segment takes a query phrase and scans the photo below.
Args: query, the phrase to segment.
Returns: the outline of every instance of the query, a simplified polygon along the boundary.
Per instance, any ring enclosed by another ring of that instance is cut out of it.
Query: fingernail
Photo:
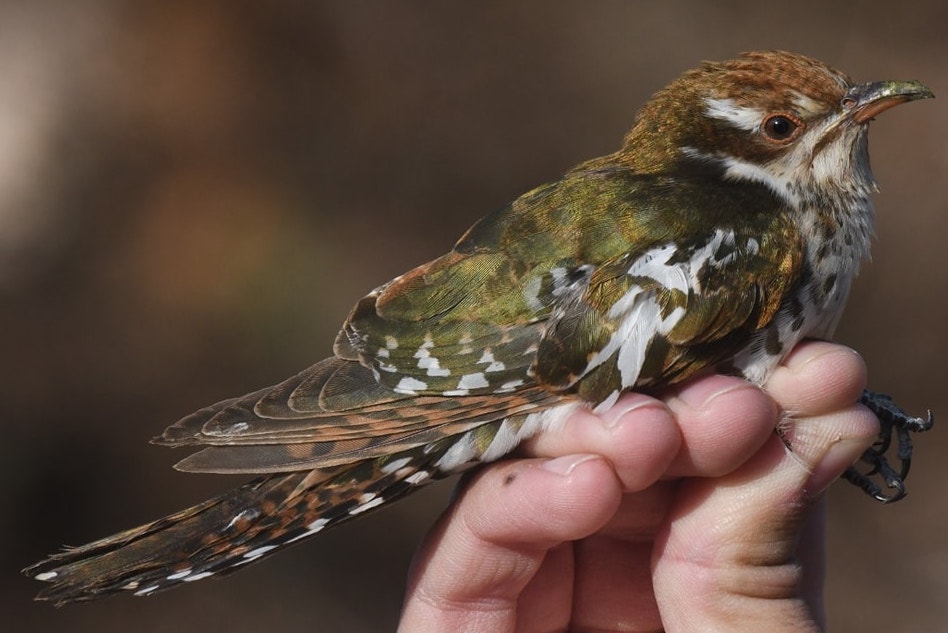
[[[563,476],[569,476],[576,467],[588,461],[599,459],[599,456],[586,454],[587,455],[569,455],[556,458],[543,462],[541,467],[545,470]]]
[[[804,348],[803,353],[791,354],[785,359],[783,365],[796,374],[812,362],[836,354],[843,354],[859,356],[858,352],[850,348],[828,343],[822,344],[814,343]]]
[[[805,489],[808,495],[812,497],[818,496],[840,477],[845,470],[859,459],[866,447],[866,440],[856,438],[840,439],[840,440],[831,445],[819,463],[813,470],[807,481]]]
[[[713,377],[706,379],[698,380],[687,385],[676,393],[669,404],[674,410],[674,401],[678,400],[693,410],[698,411],[706,409],[711,402],[722,395],[745,389],[757,389],[759,388],[745,381],[739,381],[733,378]]]
[[[628,414],[648,408],[653,408],[659,411],[667,411],[665,404],[659,400],[640,394],[632,394],[623,398],[620,405],[614,407],[600,414],[599,417],[607,428],[613,428],[623,421]]]

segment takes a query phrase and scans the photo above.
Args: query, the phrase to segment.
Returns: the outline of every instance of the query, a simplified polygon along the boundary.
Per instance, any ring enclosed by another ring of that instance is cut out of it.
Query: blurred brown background
[[[444,503],[451,486],[441,486],[222,581],[207,581],[144,600],[125,597],[57,610],[29,602],[38,586],[16,571],[62,544],[85,542],[198,501],[239,480],[175,473],[169,466],[181,456],[145,443],[177,417],[218,399],[270,384],[325,356],[349,306],[370,288],[445,251],[471,222],[585,158],[614,150],[643,100],[687,67],[749,49],[782,48],[814,55],[861,79],[918,78],[940,98],[887,113],[873,128],[874,168],[884,190],[877,198],[879,241],[856,289],[838,338],[860,350],[870,363],[872,386],[896,394],[905,408],[948,415],[945,252],[948,241],[948,6],[943,2],[666,2],[293,2],[95,1],[0,3],[0,515],[0,614],[6,631],[382,631],[394,628],[410,552]],[[919,440],[909,499],[892,507],[877,506],[844,484],[832,490],[828,606],[833,631],[948,631],[948,510],[945,503],[945,430]]]

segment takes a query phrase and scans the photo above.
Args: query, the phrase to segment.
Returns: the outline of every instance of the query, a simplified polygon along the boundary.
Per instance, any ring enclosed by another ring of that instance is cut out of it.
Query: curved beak
[[[843,108],[848,110],[853,121],[858,124],[866,123],[882,112],[899,104],[920,99],[934,98],[932,91],[918,81],[881,81],[857,85],[850,89],[842,101]]]

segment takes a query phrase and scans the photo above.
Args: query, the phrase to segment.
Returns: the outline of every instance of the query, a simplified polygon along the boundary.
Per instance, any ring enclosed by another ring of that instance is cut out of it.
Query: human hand
[[[415,560],[399,631],[417,633],[432,631],[496,632],[585,631],[818,631],[822,628],[823,516],[821,494],[874,440],[879,424],[869,411],[855,403],[865,384],[865,365],[853,351],[822,341],[798,345],[768,382],[767,393],[742,380],[715,375],[690,382],[657,400],[636,393],[625,396],[610,410],[596,416],[588,412],[577,413],[560,429],[537,438],[524,447],[525,458],[499,462],[475,474],[424,542]],[[780,425],[791,452],[774,432],[782,411],[793,415]]]

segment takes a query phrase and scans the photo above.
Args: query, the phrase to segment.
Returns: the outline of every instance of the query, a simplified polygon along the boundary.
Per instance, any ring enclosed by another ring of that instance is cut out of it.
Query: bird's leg
[[[934,419],[930,410],[925,418],[911,417],[895,404],[889,396],[867,390],[863,392],[859,402],[865,405],[876,415],[880,422],[880,433],[876,442],[864,452],[858,464],[851,466],[842,477],[857,486],[880,502],[888,503],[900,500],[906,493],[904,481],[910,470],[913,448],[910,434],[929,430],[934,425]],[[893,435],[895,436],[897,468],[890,464],[886,456],[892,444]],[[877,482],[879,478],[891,492],[886,494]],[[858,468],[863,464],[867,465],[865,469]]]

